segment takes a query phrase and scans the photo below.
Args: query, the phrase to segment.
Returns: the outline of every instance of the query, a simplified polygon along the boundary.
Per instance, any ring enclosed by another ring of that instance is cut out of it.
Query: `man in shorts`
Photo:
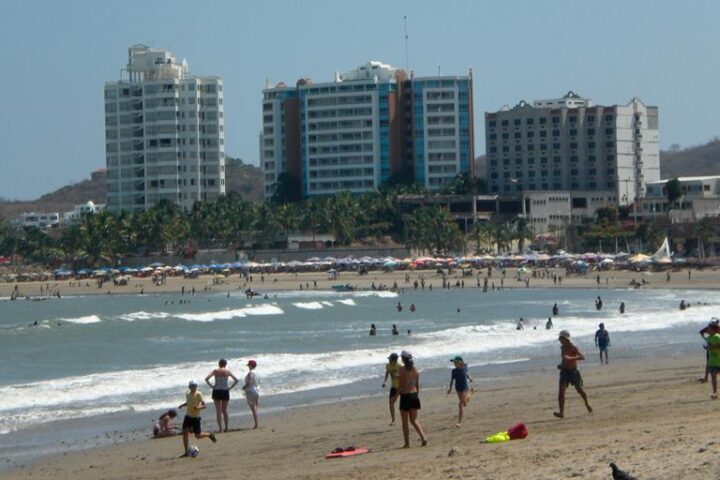
[[[186,407],[186,414],[183,421],[182,429],[183,437],[184,453],[181,457],[188,457],[189,442],[189,438],[191,431],[197,439],[208,438],[214,443],[217,441],[214,433],[202,432],[200,412],[207,407],[201,393],[197,391],[198,386],[196,382],[190,381],[188,385],[189,390],[186,395],[186,402],[180,405],[179,409]]]
[[[708,360],[707,361],[707,370],[710,376],[712,385],[712,390],[711,399],[717,400],[717,377],[720,372],[720,326],[716,323],[711,323],[712,328],[705,340],[707,343]]]
[[[399,396],[398,389],[398,377],[399,369],[401,366],[398,362],[398,353],[391,353],[388,358],[389,362],[386,366],[385,376],[383,381],[382,388],[386,388],[388,377],[391,379],[391,387],[389,393],[389,407],[391,419],[390,427],[395,424],[395,404]]]
[[[559,389],[558,393],[559,411],[553,413],[556,418],[564,418],[565,396],[566,389],[569,385],[573,385],[578,393],[582,398],[589,413],[593,411],[588,401],[587,396],[583,388],[583,382],[582,377],[577,367],[577,362],[586,359],[576,346],[570,340],[570,333],[566,330],[559,331],[559,340],[561,344],[561,364],[558,365],[559,373]]]
[[[608,331],[605,328],[604,323],[600,323],[599,328],[596,332],[595,337],[595,344],[599,349],[599,353],[600,357],[601,365],[603,364],[603,353],[605,357],[604,363],[607,364],[609,363],[608,354],[608,348],[610,345],[610,339]]]

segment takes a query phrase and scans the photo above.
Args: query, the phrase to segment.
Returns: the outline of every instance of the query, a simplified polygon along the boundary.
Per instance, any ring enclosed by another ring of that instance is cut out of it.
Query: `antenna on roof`
[[[404,29],[405,37],[404,35],[405,45],[405,55],[406,67],[406,71],[409,71],[409,62],[408,47],[408,43],[409,37],[407,27],[407,16],[404,16]]]

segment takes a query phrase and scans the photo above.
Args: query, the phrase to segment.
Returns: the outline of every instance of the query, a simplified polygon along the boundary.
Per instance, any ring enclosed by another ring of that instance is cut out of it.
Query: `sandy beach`
[[[557,370],[551,366],[502,378],[483,378],[482,369],[473,372],[479,389],[466,412],[466,420],[462,428],[454,427],[457,407],[455,394],[445,395],[445,385],[424,385],[421,394],[423,405],[419,418],[429,436],[429,445],[421,448],[416,436],[411,436],[412,448],[403,450],[401,426],[389,427],[385,395],[380,394],[372,398],[296,409],[272,416],[261,416],[261,428],[221,434],[215,445],[206,440],[196,441],[202,452],[196,459],[180,459],[181,441],[180,437],[106,447],[44,460],[32,466],[4,473],[6,479],[158,479],[194,478],[230,479],[245,477],[264,479],[371,479],[406,478],[429,479],[497,478],[550,479],[564,478],[611,479],[608,463],[612,461],[641,479],[716,479],[720,474],[720,449],[715,426],[720,402],[710,400],[710,386],[695,381],[702,370],[702,356],[666,359],[625,361],[613,358],[609,366],[599,366],[593,349],[588,348],[583,372],[587,391],[595,411],[588,415],[575,391],[569,391],[565,420],[555,419]],[[483,438],[522,420],[531,432],[527,439],[500,444],[483,444]],[[338,460],[324,460],[325,453],[338,446],[370,447],[370,454]],[[214,416],[211,410],[204,417]]]
[[[426,287],[441,288],[442,277],[433,270],[414,271],[372,272],[364,276],[353,272],[341,272],[340,278],[332,280],[323,272],[252,274],[252,282],[235,274],[222,278],[211,275],[202,275],[196,278],[168,277],[166,283],[160,286],[154,285],[151,278],[134,278],[125,286],[116,286],[106,281],[100,289],[95,280],[0,283],[0,297],[9,297],[17,284],[22,297],[29,296],[34,297],[46,294],[48,285],[52,293],[59,292],[63,295],[181,293],[183,286],[187,295],[194,289],[197,293],[216,292],[240,292],[249,287],[263,294],[268,292],[307,289],[327,290],[338,284],[349,284],[360,289],[369,289],[373,285],[391,287],[395,281],[399,288],[413,289],[412,283],[424,275]],[[563,269],[550,269],[550,278],[530,278],[529,288],[588,288],[592,289],[629,288],[633,280],[642,284],[642,288],[699,289],[720,289],[720,269],[714,268],[700,269],[681,269],[670,272],[670,281],[666,277],[666,272],[640,272],[625,270],[614,270],[567,275]],[[452,288],[456,288],[456,282],[464,282],[466,288],[477,288],[477,269],[472,277],[463,277],[460,270],[455,270],[449,277]],[[516,269],[508,268],[503,282],[504,288],[526,288],[525,282],[516,280]],[[502,274],[494,269],[488,284],[500,289]],[[552,275],[562,275],[562,282],[557,286],[553,281]],[[481,285],[487,271],[481,270]],[[405,283],[405,274],[410,274],[410,283]],[[596,282],[599,273],[601,282]]]

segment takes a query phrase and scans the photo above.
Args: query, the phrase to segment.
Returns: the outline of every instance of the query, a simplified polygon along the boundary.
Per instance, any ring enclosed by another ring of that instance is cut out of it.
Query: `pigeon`
[[[612,470],[612,476],[613,480],[638,480],[637,478],[619,469],[615,463],[609,463]]]

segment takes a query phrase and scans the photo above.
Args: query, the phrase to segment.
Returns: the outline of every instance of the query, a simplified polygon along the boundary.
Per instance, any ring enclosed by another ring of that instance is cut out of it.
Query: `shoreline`
[[[134,278],[125,286],[115,286],[108,281],[99,289],[95,280],[4,283],[0,283],[0,299],[9,299],[17,284],[20,294],[19,301],[29,297],[34,300],[54,300],[53,294],[58,293],[62,296],[79,295],[94,295],[181,294],[184,288],[186,296],[191,295],[192,289],[198,294],[236,293],[242,295],[247,287],[262,294],[283,291],[298,291],[332,290],[333,285],[349,284],[360,290],[371,290],[373,284],[389,289],[397,282],[398,289],[413,290],[413,282],[425,278],[427,291],[431,284],[433,291],[441,291],[442,278],[432,270],[417,271],[398,271],[386,272],[372,271],[364,276],[353,272],[342,272],[338,279],[330,280],[324,272],[252,274],[252,282],[236,274],[220,279],[214,275],[203,275],[196,278],[168,277],[165,284],[158,286],[154,285],[151,278]],[[523,279],[529,277],[529,287],[521,280],[516,280],[517,268],[508,268],[503,283],[505,289],[551,289],[555,288],[604,290],[609,289],[631,289],[633,280],[641,284],[641,289],[687,289],[710,290],[720,289],[720,267],[672,271],[670,281],[666,281],[666,272],[638,272],[626,270],[615,270],[566,275],[563,269],[550,269],[550,278],[533,278],[527,275],[520,275]],[[459,288],[482,290],[486,270],[474,271],[473,277],[463,277],[461,271],[457,270],[447,277],[452,289]],[[493,292],[491,285],[500,290],[502,277],[499,271],[494,271],[488,282],[488,293]],[[556,285],[551,277],[555,274],[562,276],[562,282]],[[410,283],[405,282],[405,274],[410,275]],[[596,281],[600,274],[600,284]],[[481,287],[476,286],[479,279]],[[464,283],[464,287],[455,285]],[[687,272],[692,272],[690,279]]]
[[[237,478],[237,467],[233,459],[255,478],[400,478],[391,474],[413,464],[414,478],[512,478],[609,478],[609,460],[641,478],[711,478],[720,464],[712,419],[716,416],[720,403],[709,400],[710,386],[694,381],[702,371],[701,355],[686,355],[660,360],[652,358],[612,361],[610,365],[601,367],[594,360],[595,351],[586,351],[589,360],[581,367],[594,413],[586,414],[578,396],[569,389],[566,420],[554,419],[557,371],[548,365],[518,371],[514,369],[487,378],[473,371],[479,390],[466,411],[466,419],[461,430],[454,427],[457,403],[454,395],[446,395],[441,385],[421,389],[422,408],[419,416],[431,443],[422,449],[411,431],[412,448],[403,451],[400,426],[389,427],[385,394],[318,405],[291,408],[261,417],[260,431],[242,430],[219,435],[218,444],[194,440],[202,452],[197,459],[179,459],[181,437],[137,441],[44,458],[31,465],[3,472],[4,478],[15,480],[33,478],[147,478],[168,479],[187,474],[188,467],[215,479]],[[530,432],[528,439],[493,445],[480,443],[486,437],[518,421],[524,421]],[[337,446],[371,447],[372,453],[355,458],[325,461],[323,455]],[[206,417],[208,427],[214,422],[211,405]],[[447,457],[451,448],[457,450],[453,457]]]

